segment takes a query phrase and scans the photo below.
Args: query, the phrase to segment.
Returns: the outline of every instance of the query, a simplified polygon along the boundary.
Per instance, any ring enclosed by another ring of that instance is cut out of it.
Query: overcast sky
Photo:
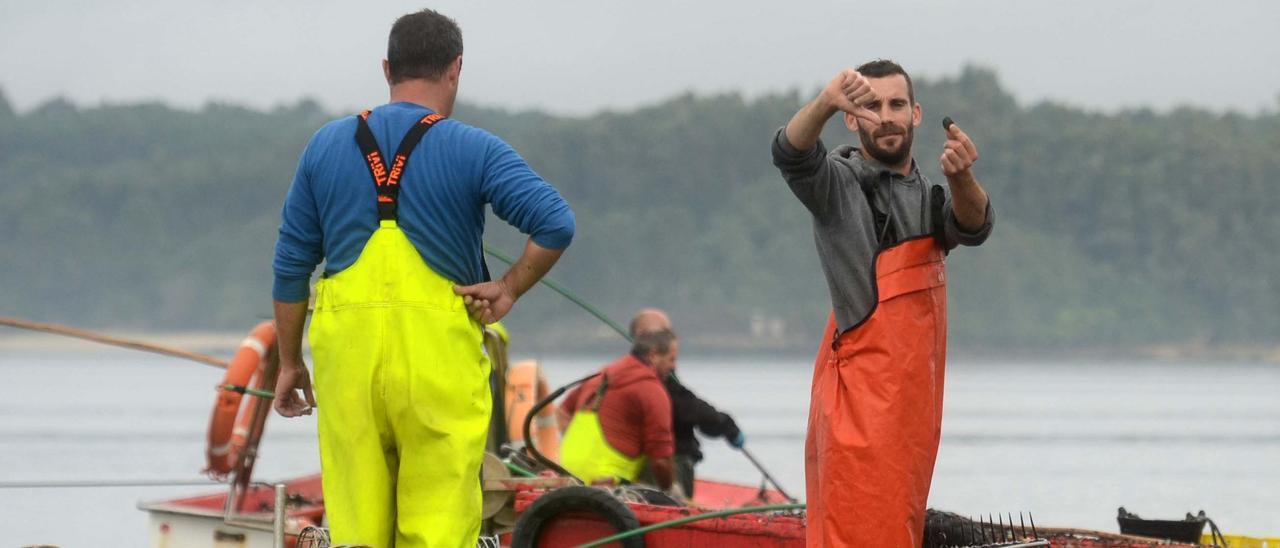
[[[334,110],[350,110],[385,102],[386,92],[380,69],[387,33],[395,16],[429,5],[455,18],[463,28],[465,44],[462,99],[492,106],[580,114],[652,103],[682,92],[740,91],[749,96],[798,88],[808,93],[840,69],[877,56],[896,59],[918,78],[955,75],[967,62],[996,69],[1006,87],[1023,103],[1046,99],[1098,109],[1189,104],[1216,110],[1275,111],[1280,105],[1280,1],[1084,0],[1044,2],[1029,0],[831,2],[550,0],[514,2],[449,1],[432,3],[269,0],[142,0],[133,2],[0,0],[0,88],[21,112],[60,94],[82,105],[159,100],[193,108],[211,100],[267,107],[309,96]]]

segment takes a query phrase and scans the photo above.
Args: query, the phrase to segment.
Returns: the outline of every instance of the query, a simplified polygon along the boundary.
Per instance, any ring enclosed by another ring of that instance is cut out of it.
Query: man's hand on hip
[[[470,314],[474,319],[484,324],[489,324],[499,321],[510,311],[516,300],[515,294],[502,279],[487,282],[466,286],[454,286],[453,291],[457,294],[462,296]]]
[[[544,248],[530,238],[527,242],[523,253],[504,275],[497,280],[465,286],[453,286],[454,293],[463,297],[469,313],[474,319],[484,324],[489,324],[499,321],[508,314],[517,299],[526,292],[549,271],[564,251],[563,249]]]

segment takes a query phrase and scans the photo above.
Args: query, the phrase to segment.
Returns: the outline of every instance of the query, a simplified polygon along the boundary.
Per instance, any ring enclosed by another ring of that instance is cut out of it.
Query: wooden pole
[[[0,325],[83,339],[104,344],[175,357],[189,360],[224,369],[228,368],[228,362],[215,357],[165,346],[129,339],[114,337],[57,324],[38,322],[18,318],[6,317],[0,317]]]

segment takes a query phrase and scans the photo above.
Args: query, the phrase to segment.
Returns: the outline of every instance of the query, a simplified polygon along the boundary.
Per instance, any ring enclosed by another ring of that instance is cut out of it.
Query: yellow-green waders
[[[489,361],[482,351],[481,327],[469,317],[461,297],[454,294],[452,282],[430,269],[396,223],[394,208],[399,179],[408,156],[429,127],[442,117],[433,114],[422,119],[404,139],[390,171],[386,170],[366,122],[367,111],[360,116],[357,136],[378,187],[380,224],[353,265],[320,281],[309,334],[314,362],[324,499],[333,544],[366,544],[376,547],[474,547],[480,529],[482,496],[479,473],[490,420]]]
[[[607,378],[604,378],[593,396],[589,406],[578,410],[574,415],[564,434],[561,446],[561,463],[564,468],[588,484],[603,480],[623,480],[633,483],[645,467],[647,461],[643,454],[637,457],[630,457],[614,448],[607,440],[598,417],[598,410],[607,386]]]

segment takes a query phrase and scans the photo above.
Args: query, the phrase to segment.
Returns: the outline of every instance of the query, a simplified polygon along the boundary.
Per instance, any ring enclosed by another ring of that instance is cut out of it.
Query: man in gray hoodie
[[[912,155],[913,136],[923,117],[908,74],[893,61],[878,60],[838,73],[814,99],[799,110],[775,136],[772,146],[773,160],[793,192],[812,214],[814,236],[833,308],[815,366],[806,450],[808,546],[921,546],[925,509],[940,434],[946,341],[945,255],[959,245],[980,245],[991,232],[994,210],[971,168],[979,157],[972,139],[947,117],[943,124],[947,140],[939,160],[947,185],[934,185],[919,172]],[[829,153],[818,136],[826,122],[839,112],[862,146],[842,145]]]

